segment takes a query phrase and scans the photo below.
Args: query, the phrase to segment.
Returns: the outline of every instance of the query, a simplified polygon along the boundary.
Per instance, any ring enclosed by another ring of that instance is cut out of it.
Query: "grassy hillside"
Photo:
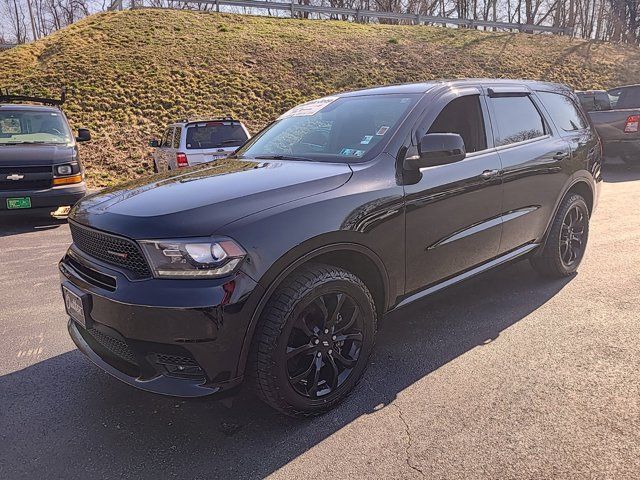
[[[92,129],[95,140],[81,149],[92,186],[101,186],[150,172],[148,138],[159,135],[164,123],[186,116],[231,114],[244,120],[253,132],[285,110],[302,101],[334,92],[369,86],[447,77],[480,77],[530,78],[564,82],[576,88],[606,87],[635,81],[640,67],[640,49],[572,40],[555,36],[483,32],[432,27],[363,25],[334,21],[311,21],[161,10],[142,10],[97,14],[37,42],[0,53],[0,88],[54,94],[64,85],[73,91],[65,109],[74,127],[85,126]]]

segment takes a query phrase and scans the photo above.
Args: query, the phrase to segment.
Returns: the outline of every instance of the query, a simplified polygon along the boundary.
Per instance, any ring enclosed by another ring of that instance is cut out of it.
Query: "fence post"
[[[355,18],[356,23],[360,23],[361,19],[360,14],[360,9],[356,9],[356,13]]]
[[[422,15],[418,14],[416,16],[416,25],[420,25],[421,23],[421,16]]]
[[[215,0],[216,12],[220,13],[219,12],[219,4],[218,0]]]
[[[291,13],[290,11],[291,18],[294,18],[295,14],[294,9],[294,0],[291,0]]]

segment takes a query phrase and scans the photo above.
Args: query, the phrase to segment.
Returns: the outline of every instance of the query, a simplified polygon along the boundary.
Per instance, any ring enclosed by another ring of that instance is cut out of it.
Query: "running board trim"
[[[508,262],[529,252],[540,245],[536,243],[532,243],[523,246],[506,254],[479,266],[439,283],[418,292],[408,297],[395,306],[392,310],[403,307],[419,299],[432,294],[450,286],[470,278],[497,266]]]

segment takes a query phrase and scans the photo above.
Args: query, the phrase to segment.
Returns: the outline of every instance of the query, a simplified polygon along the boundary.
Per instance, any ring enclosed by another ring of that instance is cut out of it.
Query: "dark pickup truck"
[[[602,90],[581,91],[576,93],[584,109],[588,112],[595,127],[602,140],[604,160],[609,160],[618,158],[629,164],[640,164],[640,133],[639,129],[640,113],[640,85],[633,85],[614,88],[608,91]]]
[[[22,214],[36,211],[47,213],[64,206],[71,206],[86,194],[83,169],[78,156],[77,142],[90,140],[89,130],[79,129],[77,138],[73,136],[67,120],[60,107],[65,98],[52,99],[14,95],[0,94],[0,215],[12,213]]]

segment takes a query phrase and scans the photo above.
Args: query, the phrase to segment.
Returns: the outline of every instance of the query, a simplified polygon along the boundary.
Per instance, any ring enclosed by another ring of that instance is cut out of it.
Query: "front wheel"
[[[572,194],[563,200],[554,220],[548,237],[542,251],[537,255],[531,258],[531,264],[538,272],[546,276],[560,278],[573,274],[577,269],[584,255],[589,233],[589,210],[583,197],[577,194]]]
[[[352,391],[365,369],[374,344],[377,318],[373,299],[365,284],[356,276],[342,268],[321,264],[303,266],[283,282],[270,299],[259,321],[253,342],[248,373],[258,396],[268,404],[286,414],[293,416],[310,416],[322,413],[334,407]]]

